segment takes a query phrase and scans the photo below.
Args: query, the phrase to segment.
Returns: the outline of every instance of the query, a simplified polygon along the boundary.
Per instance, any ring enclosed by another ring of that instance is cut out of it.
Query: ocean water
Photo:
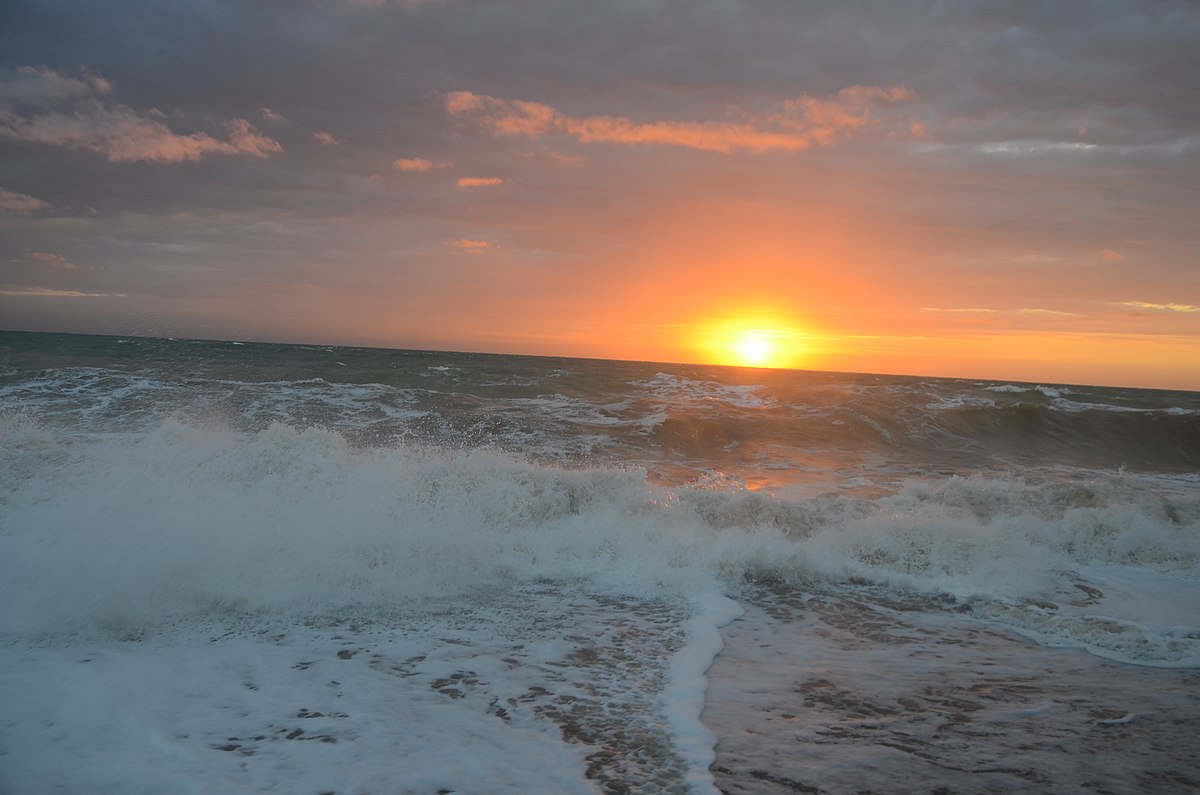
[[[434,352],[0,332],[0,793],[257,793],[1168,792],[1200,792],[1200,393]]]

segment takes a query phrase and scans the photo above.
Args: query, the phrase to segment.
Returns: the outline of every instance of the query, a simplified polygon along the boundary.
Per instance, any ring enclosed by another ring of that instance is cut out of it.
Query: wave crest
[[[517,580],[552,579],[585,581],[635,594],[693,590],[754,579],[860,581],[925,592],[1016,598],[1052,589],[1064,571],[1085,564],[1116,563],[1200,576],[1200,503],[1193,484],[1115,476],[1080,483],[980,477],[913,480],[886,495],[767,493],[718,475],[673,489],[654,484],[637,468],[572,468],[549,466],[497,451],[406,447],[358,448],[333,431],[276,424],[253,434],[168,420],[143,433],[67,441],[27,420],[10,417],[0,424],[0,521],[0,593],[6,604],[5,631],[35,631],[108,622],[142,622],[213,610],[317,613],[349,606],[393,605],[413,597],[457,594]]]

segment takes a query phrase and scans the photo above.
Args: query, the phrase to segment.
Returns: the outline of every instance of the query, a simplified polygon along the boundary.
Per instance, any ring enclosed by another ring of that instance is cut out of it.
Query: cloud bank
[[[602,115],[574,116],[561,113],[552,106],[536,102],[503,99],[459,90],[443,95],[444,106],[450,117],[475,125],[495,135],[536,137],[565,134],[584,143],[661,144],[726,154],[737,151],[760,153],[772,151],[799,151],[815,145],[827,146],[881,123],[874,109],[890,104],[916,101],[915,92],[905,86],[880,87],[850,86],[827,100],[804,96],[777,104],[772,111],[757,114],[734,108],[731,121],[636,121],[626,117]],[[911,130],[911,121],[904,124]]]
[[[102,155],[111,162],[145,161],[170,163],[196,160],[208,154],[231,154],[265,158],[282,151],[282,146],[275,140],[259,132],[245,119],[235,118],[224,123],[225,138],[218,138],[204,132],[176,133],[167,124],[163,113],[154,109],[143,112],[109,100],[114,86],[102,77],[84,70],[78,79],[48,68],[27,66],[0,76],[0,137],[16,142],[91,151]]]

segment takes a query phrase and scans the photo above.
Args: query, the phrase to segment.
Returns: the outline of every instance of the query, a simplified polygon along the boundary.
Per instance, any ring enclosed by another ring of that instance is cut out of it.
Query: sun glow
[[[757,366],[766,365],[772,358],[776,347],[768,333],[756,330],[750,330],[741,334],[734,343],[734,348],[737,354],[744,363]]]
[[[799,367],[805,351],[804,334],[797,329],[785,323],[773,320],[720,321],[710,326],[704,335],[703,348],[707,358],[715,363],[735,366],[777,368]]]

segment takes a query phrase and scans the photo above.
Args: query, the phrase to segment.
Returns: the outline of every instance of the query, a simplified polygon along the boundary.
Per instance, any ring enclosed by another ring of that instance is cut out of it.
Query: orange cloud
[[[449,116],[476,124],[494,135],[536,137],[554,134],[572,136],[584,143],[663,144],[722,153],[741,150],[759,153],[770,151],[798,151],[814,145],[830,145],[840,138],[846,138],[875,124],[871,111],[875,105],[915,100],[912,89],[899,86],[888,88],[852,86],[826,100],[804,97],[780,103],[776,111],[768,114],[734,113],[740,120],[687,122],[673,121],[640,122],[625,117],[599,116],[574,117],[560,113],[551,106],[534,102],[502,99],[465,91],[449,92],[443,96],[444,106]]]
[[[425,172],[445,168],[450,164],[440,163],[436,163],[423,158],[403,158],[393,161],[393,167],[403,172]]]
[[[475,177],[464,177],[458,179],[457,183],[459,187],[471,187],[490,186],[502,184],[504,180],[500,178],[490,177],[485,178]]]
[[[447,245],[451,248],[471,253],[479,253],[493,247],[492,243],[485,241],[465,238],[447,242]]]

